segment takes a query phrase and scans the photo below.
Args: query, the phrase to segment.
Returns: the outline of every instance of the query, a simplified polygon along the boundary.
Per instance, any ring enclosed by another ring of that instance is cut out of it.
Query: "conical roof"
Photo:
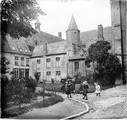
[[[72,15],[70,23],[68,28],[67,31],[70,30],[79,30],[76,23],[74,18],[73,15]]]

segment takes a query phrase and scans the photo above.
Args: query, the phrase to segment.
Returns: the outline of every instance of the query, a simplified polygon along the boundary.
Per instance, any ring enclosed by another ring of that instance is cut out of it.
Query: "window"
[[[46,59],[46,64],[47,68],[50,68],[51,66],[51,59],[49,58]]]
[[[21,67],[20,74],[20,78],[24,78],[25,76],[25,70],[22,68]]]
[[[40,64],[41,60],[39,58],[37,61],[37,64]]]
[[[39,80],[40,80],[41,72],[37,72],[38,76],[39,76]]]
[[[48,58],[47,57],[46,62],[50,62],[50,58]]]
[[[77,72],[79,69],[79,62],[75,62],[74,65],[75,72]]]
[[[15,56],[15,65],[18,66],[19,64],[19,57],[17,56]]]
[[[61,71],[56,71],[56,81],[60,81],[61,80],[61,76],[59,75],[61,75]]]
[[[19,69],[18,68],[14,68],[14,78],[17,78],[18,80],[19,76]]]
[[[47,71],[46,74],[47,76],[46,77],[47,81],[51,81],[51,71]]]
[[[18,46],[19,51],[22,52],[22,50],[20,46]]]
[[[59,75],[57,76],[61,75],[61,71],[56,71],[56,76]]]
[[[29,58],[26,58],[26,66],[29,66]]]
[[[28,51],[26,48],[25,50],[26,54]]]
[[[47,71],[46,75],[47,73],[47,76],[51,75],[51,71]]]
[[[60,67],[60,57],[56,57],[56,67]]]
[[[56,60],[57,62],[60,61],[60,57],[56,57]]]
[[[16,50],[15,47],[12,47],[14,51]]]
[[[21,66],[24,66],[24,57],[21,57]]]

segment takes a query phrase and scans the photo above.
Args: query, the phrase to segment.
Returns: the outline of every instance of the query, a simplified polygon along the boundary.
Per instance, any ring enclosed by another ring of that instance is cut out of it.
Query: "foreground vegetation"
[[[21,115],[28,112],[34,108],[41,108],[50,106],[55,104],[59,102],[63,102],[64,99],[60,96],[58,95],[56,95],[52,93],[47,93],[46,92],[45,97],[48,96],[48,98],[46,98],[40,101],[36,101],[36,99],[34,103],[27,104],[29,105],[26,104],[22,107],[18,108],[20,107],[13,107],[10,109],[6,109],[3,111],[2,112],[2,117],[5,118],[14,117],[20,115]],[[43,96],[43,94],[38,94],[40,95],[36,95],[39,96]]]

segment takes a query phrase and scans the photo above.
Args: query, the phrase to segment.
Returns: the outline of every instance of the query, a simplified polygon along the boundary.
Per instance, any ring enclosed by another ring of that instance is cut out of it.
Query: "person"
[[[65,93],[66,89],[65,85],[67,84],[65,83],[64,83],[61,88],[62,92]]]
[[[88,99],[87,95],[89,86],[88,85],[87,81],[84,81],[82,85],[83,97],[83,99],[89,100]]]
[[[72,86],[71,81],[68,81],[66,85],[66,92],[68,99],[69,97],[72,98],[71,94],[72,90]]]
[[[101,90],[99,89],[101,89],[99,84],[98,83],[98,82],[93,83],[95,84],[95,92],[96,96],[100,96],[100,94]]]

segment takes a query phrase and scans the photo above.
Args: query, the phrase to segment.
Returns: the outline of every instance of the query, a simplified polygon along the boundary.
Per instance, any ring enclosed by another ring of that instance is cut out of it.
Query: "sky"
[[[69,25],[71,18],[72,14],[74,16],[75,20],[80,31],[81,32],[97,29],[97,27],[100,23],[101,24],[104,26],[102,27],[111,26],[111,19],[110,4],[110,0],[37,0],[39,5],[43,12],[47,13],[46,14],[45,16],[39,16],[39,20],[41,24],[41,30],[48,33],[58,36],[58,32],[62,32],[62,38],[66,39],[66,31]]]

